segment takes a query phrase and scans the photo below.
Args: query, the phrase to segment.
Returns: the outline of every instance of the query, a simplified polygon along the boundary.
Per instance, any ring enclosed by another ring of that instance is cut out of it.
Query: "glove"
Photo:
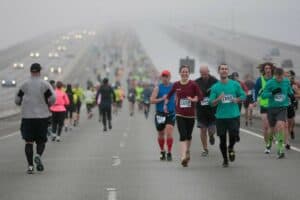
[[[281,93],[282,89],[281,91],[281,88],[277,88],[273,90],[272,91],[272,95],[275,95]]]

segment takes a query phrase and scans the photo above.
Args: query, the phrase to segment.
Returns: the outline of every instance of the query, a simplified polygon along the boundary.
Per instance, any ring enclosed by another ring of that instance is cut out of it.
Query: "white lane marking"
[[[107,200],[117,200],[117,192],[116,188],[106,188],[107,194]]]
[[[20,133],[18,130],[17,132],[11,133],[11,134],[0,137],[0,140],[5,140],[5,139],[13,137],[20,134]]]
[[[253,136],[263,139],[264,137],[261,135],[251,131],[244,129],[240,128],[242,129],[240,129],[241,131]],[[294,146],[291,146],[291,149],[300,153],[300,149]]]
[[[112,159],[112,166],[115,167],[120,165],[121,164],[121,160],[119,156],[113,156]]]

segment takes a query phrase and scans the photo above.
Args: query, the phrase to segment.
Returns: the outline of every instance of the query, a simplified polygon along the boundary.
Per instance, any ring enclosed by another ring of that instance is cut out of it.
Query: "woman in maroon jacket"
[[[195,107],[197,102],[202,100],[203,96],[199,87],[195,82],[189,79],[190,71],[189,66],[184,65],[180,67],[180,72],[181,80],[176,82],[175,82],[165,101],[164,108],[165,112],[168,112],[167,108],[167,104],[171,96],[176,92],[176,116],[177,126],[180,136],[180,143],[181,163],[183,167],[187,167],[190,160],[190,149],[195,118]]]

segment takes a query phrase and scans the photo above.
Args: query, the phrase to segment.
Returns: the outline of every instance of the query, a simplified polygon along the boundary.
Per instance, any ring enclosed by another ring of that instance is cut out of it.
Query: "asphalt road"
[[[207,158],[201,157],[201,152],[198,128],[193,131],[192,160],[189,168],[182,168],[179,163],[178,156],[178,134],[175,130],[176,141],[174,149],[174,162],[159,162],[159,151],[156,142],[156,133],[151,115],[147,121],[140,112],[133,117],[128,117],[127,102],[124,109],[118,116],[114,116],[112,131],[104,133],[96,117],[88,121],[84,113],[79,128],[63,134],[61,143],[49,142],[44,156],[45,172],[32,175],[25,174],[26,164],[23,150],[24,145],[18,133],[8,137],[0,137],[0,200],[21,199],[59,199],[63,200],[72,199],[119,199],[129,200],[152,199],[231,199],[288,199],[295,200],[299,198],[300,193],[298,189],[300,158],[300,153],[296,151],[287,151],[287,159],[277,160],[275,153],[268,155],[263,154],[263,140],[242,131],[240,144],[236,144],[237,160],[226,169],[221,167],[222,159],[217,145],[209,147],[210,153]]]

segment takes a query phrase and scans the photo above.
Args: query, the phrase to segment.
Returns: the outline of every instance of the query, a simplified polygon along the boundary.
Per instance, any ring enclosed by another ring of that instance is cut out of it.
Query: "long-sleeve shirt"
[[[189,117],[194,118],[195,116],[195,109],[196,103],[191,101],[186,97],[190,97],[193,98],[196,96],[198,97],[198,101],[200,101],[203,99],[203,95],[199,87],[195,82],[190,80],[187,84],[181,84],[180,81],[175,82],[171,90],[167,95],[167,99],[170,99],[173,94],[176,93],[175,101],[176,111],[176,115],[185,117]]]
[[[100,108],[105,108],[110,107],[115,100],[116,99],[114,91],[110,85],[102,85],[97,92],[96,97],[97,101],[100,97],[100,105],[99,103]]]
[[[56,96],[56,100],[54,104],[50,107],[50,110],[53,112],[62,112],[66,111],[66,106],[70,104],[70,102],[68,96],[64,91],[60,89],[56,89],[55,92]]]
[[[56,97],[52,87],[50,84],[39,77],[32,77],[22,85],[21,86],[17,93],[15,97],[15,101],[16,105],[20,105],[21,107],[21,117],[24,119],[32,119],[47,118],[52,115],[51,114],[48,107],[55,103]]]

